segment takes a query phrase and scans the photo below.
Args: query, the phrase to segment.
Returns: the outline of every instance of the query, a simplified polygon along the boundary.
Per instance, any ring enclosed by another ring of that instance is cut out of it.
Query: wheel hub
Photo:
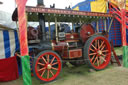
[[[52,67],[49,63],[47,66],[47,69],[51,69]]]
[[[102,51],[100,49],[98,52],[98,55],[102,55]]]

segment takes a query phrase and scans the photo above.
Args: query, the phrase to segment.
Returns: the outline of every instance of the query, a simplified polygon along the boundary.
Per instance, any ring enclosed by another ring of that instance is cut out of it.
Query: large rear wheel
[[[50,82],[56,79],[57,77],[60,73],[62,68],[62,64],[60,56],[55,52],[51,51],[44,51],[42,52],[38,55],[37,55],[36,59],[34,59],[33,69],[34,73],[34,77],[35,75],[40,81],[45,82]]]
[[[97,70],[101,70],[107,67],[110,61],[111,57],[111,47],[109,42],[104,36],[100,35],[95,35],[91,37],[86,41],[84,48],[84,54],[85,60],[90,67]]]

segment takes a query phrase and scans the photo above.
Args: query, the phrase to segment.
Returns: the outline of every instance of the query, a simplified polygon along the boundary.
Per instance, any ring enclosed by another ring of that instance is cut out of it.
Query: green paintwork
[[[22,65],[22,69],[23,77],[24,85],[32,85],[31,76],[30,62],[30,57],[28,56],[23,56],[21,57]]]
[[[123,46],[123,67],[124,67],[128,68],[128,46]]]

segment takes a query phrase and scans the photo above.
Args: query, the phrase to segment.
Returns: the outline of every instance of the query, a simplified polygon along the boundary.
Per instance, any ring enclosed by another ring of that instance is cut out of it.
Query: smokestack
[[[0,4],[2,4],[4,3],[0,1]]]
[[[39,21],[39,25],[42,33],[42,41],[46,41],[45,26],[45,18],[43,14],[41,13],[39,13],[38,17]],[[37,6],[44,6],[44,4],[43,0],[37,0]]]
[[[40,6],[44,6],[44,0],[37,0],[37,5]]]

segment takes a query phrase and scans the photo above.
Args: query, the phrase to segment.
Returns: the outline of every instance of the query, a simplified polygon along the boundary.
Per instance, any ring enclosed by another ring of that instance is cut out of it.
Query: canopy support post
[[[51,31],[50,20],[48,21],[49,33],[49,38],[51,41]]]
[[[55,22],[56,34],[56,40],[58,43],[58,33],[57,22],[57,17],[55,17]]]
[[[96,29],[98,33],[99,31],[99,22],[97,20],[96,25]]]
[[[112,19],[109,26],[108,30],[108,34],[110,30],[114,19],[113,17]]]
[[[104,21],[105,33],[107,28],[106,23],[106,17]]]

